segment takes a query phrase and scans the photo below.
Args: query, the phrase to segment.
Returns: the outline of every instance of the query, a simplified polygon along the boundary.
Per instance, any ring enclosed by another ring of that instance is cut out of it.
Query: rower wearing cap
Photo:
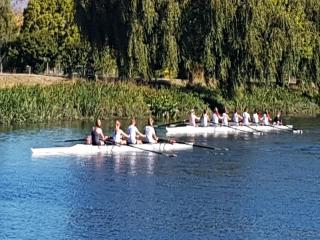
[[[195,127],[197,126],[196,121],[198,121],[201,119],[195,115],[195,113],[194,109],[191,109],[189,117],[189,123],[190,125]]]

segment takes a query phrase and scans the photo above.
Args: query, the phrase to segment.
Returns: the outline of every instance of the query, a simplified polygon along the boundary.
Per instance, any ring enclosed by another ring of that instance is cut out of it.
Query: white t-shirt
[[[128,128],[127,132],[129,136],[128,142],[132,144],[136,144],[136,134],[138,130],[136,126],[134,125],[130,125]]]
[[[228,117],[227,113],[223,113],[222,116],[222,125],[228,126]]]
[[[208,126],[208,117],[205,113],[205,115],[202,115],[200,121],[200,125],[201,127],[205,127]]]
[[[213,123],[217,125],[218,123],[219,125],[219,117],[217,113],[213,113],[212,118]]]
[[[270,123],[269,124],[269,119],[267,115],[268,114],[263,114],[262,121],[264,125],[269,125]]]
[[[243,124],[245,125],[249,125],[250,118],[250,114],[248,112],[244,112],[243,115]]]
[[[254,113],[253,116],[253,123],[258,124],[259,122],[259,117],[258,113]]]
[[[114,142],[117,143],[121,143],[122,130],[120,129],[117,131],[115,130],[112,137]]]
[[[153,137],[155,134],[155,132],[154,127],[150,126],[146,126],[145,129],[145,133],[147,142],[150,143],[155,143],[155,141]]]
[[[232,119],[234,123],[238,124],[239,122],[239,120],[238,113],[233,113],[233,119]]]
[[[189,119],[189,124],[192,126],[196,126],[196,117],[194,113],[191,113]]]

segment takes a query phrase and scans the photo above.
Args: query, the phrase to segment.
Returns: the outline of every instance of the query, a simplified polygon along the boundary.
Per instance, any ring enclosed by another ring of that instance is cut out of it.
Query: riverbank
[[[220,110],[226,106],[230,113],[236,106],[242,112],[246,106],[251,112],[255,109],[263,110],[267,109],[274,112],[281,110],[286,115],[315,115],[320,113],[319,103],[307,96],[303,96],[301,92],[294,92],[284,88],[255,88],[250,90],[240,89],[233,100],[226,100],[220,90],[203,87],[194,87],[170,84],[161,84],[143,85],[133,82],[122,82],[114,81],[110,82],[98,81],[94,82],[79,80],[69,80],[65,78],[34,75],[0,75],[0,123],[5,124],[11,124],[37,122],[47,122],[59,120],[75,120],[92,119],[99,117],[103,119],[114,118],[126,118],[134,116],[141,117],[152,115],[158,118],[163,118],[169,121],[175,119],[184,119],[191,108],[195,108],[199,116],[203,108],[218,106]]]

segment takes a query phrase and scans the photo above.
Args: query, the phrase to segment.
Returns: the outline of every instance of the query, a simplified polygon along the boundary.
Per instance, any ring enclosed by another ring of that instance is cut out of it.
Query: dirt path
[[[58,83],[63,81],[67,81],[68,79],[64,77],[50,76],[43,75],[27,74],[8,74],[2,73],[4,74],[0,74],[0,88],[3,88],[12,87],[16,85],[38,85],[36,84],[46,85]]]

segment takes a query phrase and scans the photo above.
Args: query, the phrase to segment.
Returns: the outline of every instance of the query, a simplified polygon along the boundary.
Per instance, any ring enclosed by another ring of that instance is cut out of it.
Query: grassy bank
[[[98,117],[104,119],[117,117],[122,118],[134,116],[147,116],[152,114],[157,117],[176,118],[180,118],[186,115],[191,106],[201,109],[205,107],[205,103],[194,95],[181,92],[177,89],[156,89],[145,86],[140,86],[130,83],[119,83],[109,84],[98,82],[85,82],[77,81],[47,85],[42,85],[30,86],[20,85],[8,88],[0,89],[0,122],[6,124],[10,124],[28,122],[38,122],[60,120],[92,119]]]
[[[17,83],[13,85],[2,86],[0,81],[0,123],[7,124],[38,122],[46,122],[60,120],[69,120],[92,119],[99,117],[103,119],[112,118],[124,118],[133,116],[142,117],[152,115],[159,118],[174,119],[185,118],[191,108],[196,108],[198,115],[207,106],[212,107],[217,106],[221,108],[226,106],[231,111],[236,107],[242,112],[246,106],[251,112],[255,109],[275,111],[282,110],[284,114],[299,115],[312,115],[320,112],[319,104],[315,98],[311,99],[298,92],[294,92],[281,88],[255,88],[250,91],[243,89],[238,89],[234,100],[225,100],[219,90],[180,86],[172,86],[168,88],[159,88],[138,85],[130,82],[124,83],[117,82],[113,83],[76,81],[54,81],[48,79],[49,83],[38,82],[33,80],[29,82]]]

